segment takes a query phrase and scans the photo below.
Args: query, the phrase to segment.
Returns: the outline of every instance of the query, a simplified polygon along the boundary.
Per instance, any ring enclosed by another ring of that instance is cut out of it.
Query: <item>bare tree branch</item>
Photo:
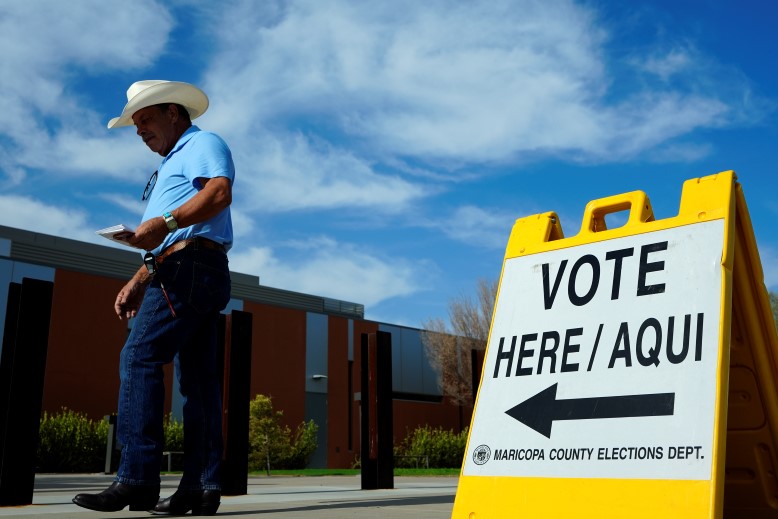
[[[455,404],[471,403],[473,396],[471,360],[471,350],[483,350],[486,346],[497,287],[497,281],[491,282],[481,279],[477,283],[475,299],[465,295],[452,299],[449,303],[449,320],[451,328],[440,318],[431,318],[423,324],[422,340],[428,357],[438,376],[438,381],[441,391]]]

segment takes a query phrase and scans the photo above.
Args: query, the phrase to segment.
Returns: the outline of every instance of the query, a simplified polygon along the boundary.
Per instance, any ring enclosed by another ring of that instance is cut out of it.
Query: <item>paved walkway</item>
[[[255,476],[249,478],[247,496],[224,496],[217,516],[234,516],[242,518],[305,519],[391,519],[397,518],[450,519],[458,481],[457,477],[394,477],[394,490],[360,490],[361,481],[359,475],[309,477]],[[110,485],[114,477],[101,475],[58,475],[36,475],[33,505],[21,507],[0,507],[0,517],[27,517],[95,519],[105,516],[114,519],[159,517],[143,512],[130,512],[102,513],[85,510],[72,503],[73,495],[82,492],[98,492]],[[176,489],[179,476],[163,476],[161,496],[166,498]]]

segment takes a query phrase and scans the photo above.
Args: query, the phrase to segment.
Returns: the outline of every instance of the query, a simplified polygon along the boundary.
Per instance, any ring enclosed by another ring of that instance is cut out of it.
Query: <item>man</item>
[[[117,430],[123,448],[116,481],[100,494],[78,494],[73,500],[77,505],[97,511],[150,510],[158,514],[182,515],[190,511],[195,515],[214,515],[220,503],[220,466],[222,453],[220,388],[216,371],[216,340],[218,313],[229,303],[230,283],[227,255],[233,241],[230,208],[234,169],[230,150],[221,138],[192,125],[191,120],[206,112],[209,98],[193,84],[167,81],[137,81],[127,91],[128,102],[120,116],[109,121],[108,128],[134,125],[147,147],[164,158],[147,186],[142,199],[149,200],[140,226],[125,239],[130,245],[149,251],[144,257],[144,264],[118,293],[114,308],[120,319],[136,318],[120,357],[120,387]],[[163,446],[164,365],[174,360],[183,399],[184,472],[177,491],[169,498],[159,502],[160,468]]]

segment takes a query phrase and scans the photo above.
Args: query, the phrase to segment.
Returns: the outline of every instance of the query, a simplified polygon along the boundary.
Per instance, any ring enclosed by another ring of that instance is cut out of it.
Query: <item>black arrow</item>
[[[585,398],[561,400],[556,399],[557,387],[556,383],[505,412],[508,415],[550,439],[553,420],[573,420],[661,416],[674,415],[674,393],[665,393]]]

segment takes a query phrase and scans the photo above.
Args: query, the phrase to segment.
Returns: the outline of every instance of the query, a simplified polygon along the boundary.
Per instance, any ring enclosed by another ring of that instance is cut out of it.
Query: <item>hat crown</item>
[[[128,101],[119,117],[115,117],[108,122],[108,128],[133,125],[131,116],[139,110],[154,105],[166,103],[171,103],[183,106],[192,120],[200,116],[208,109],[209,103],[207,95],[201,90],[192,84],[181,82],[162,80],[141,80],[132,84],[127,91],[127,97]]]
[[[134,83],[128,88],[127,93],[127,97],[128,101],[132,100],[135,96],[141,93],[145,90],[153,86],[165,83],[169,83],[169,81],[163,80],[142,80]]]

